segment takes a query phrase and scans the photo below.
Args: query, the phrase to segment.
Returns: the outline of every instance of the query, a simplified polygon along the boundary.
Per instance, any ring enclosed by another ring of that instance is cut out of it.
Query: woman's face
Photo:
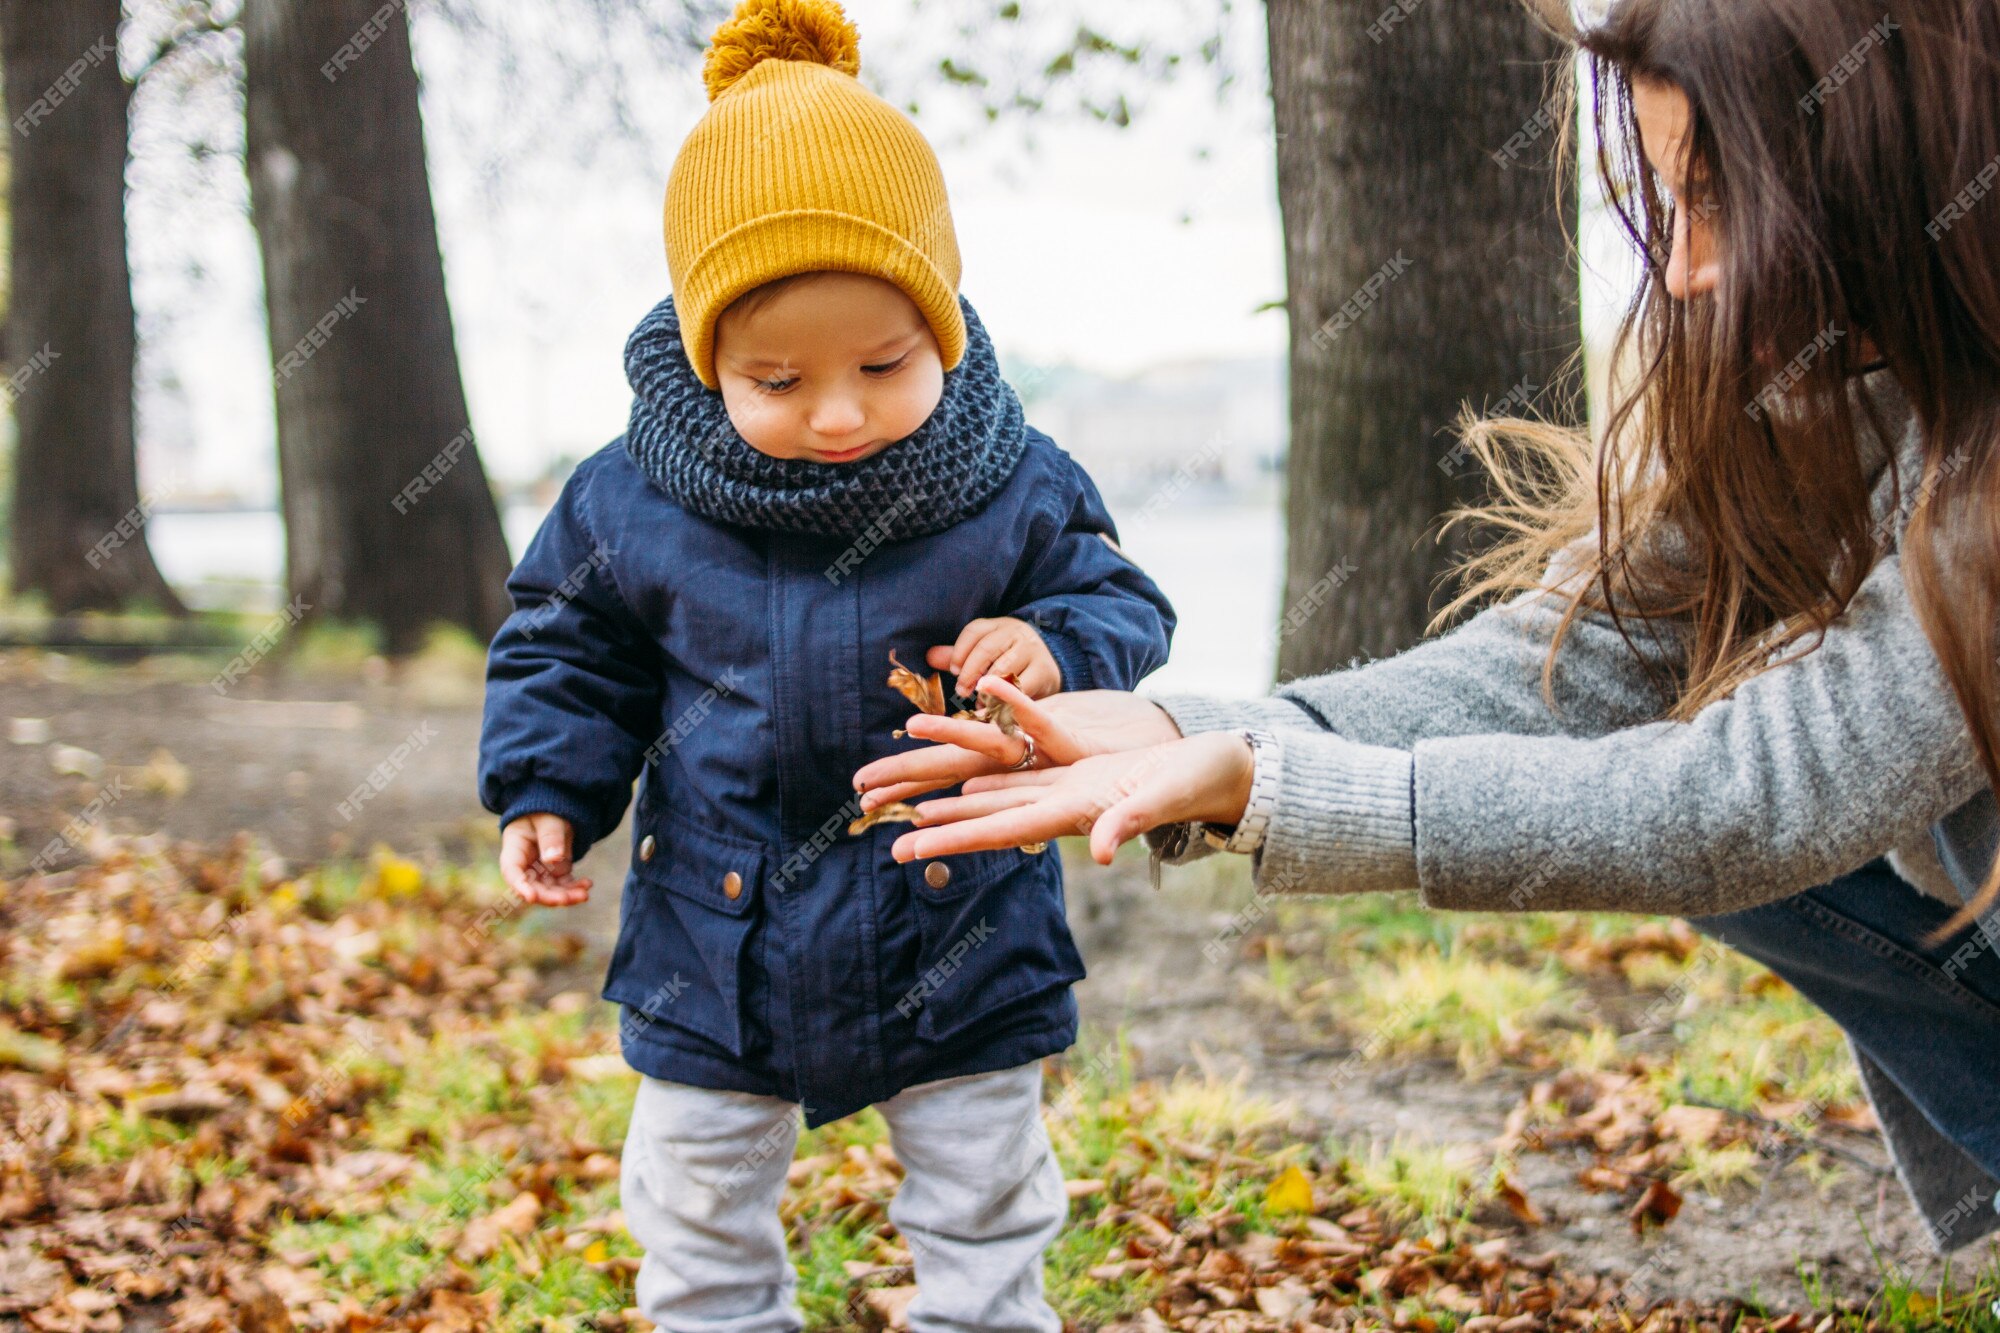
[[[1670,82],[1640,77],[1633,80],[1633,105],[1645,156],[1674,201],[1674,234],[1665,280],[1670,295],[1679,300],[1714,290],[1720,281],[1720,268],[1712,222],[1715,206],[1698,178],[1690,181],[1687,149],[1692,110],[1685,94]]]

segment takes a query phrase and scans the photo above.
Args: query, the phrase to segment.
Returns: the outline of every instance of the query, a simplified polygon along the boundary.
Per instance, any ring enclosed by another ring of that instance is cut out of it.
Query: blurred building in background
[[[1111,500],[1145,496],[1178,477],[1182,486],[1236,496],[1261,492],[1273,484],[1282,465],[1287,428],[1284,361],[1275,356],[1181,361],[1162,364],[1131,377],[1117,378],[1069,368],[1023,367],[1009,374],[1026,402],[1029,421],[1073,454]]]

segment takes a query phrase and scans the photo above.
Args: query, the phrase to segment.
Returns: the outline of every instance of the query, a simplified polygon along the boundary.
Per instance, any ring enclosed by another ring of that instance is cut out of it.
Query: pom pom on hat
[[[732,17],[715,31],[704,65],[704,78],[710,101],[714,101],[757,65],[767,60],[790,60],[825,65],[851,76],[859,72],[858,30],[834,0],[743,0]]]

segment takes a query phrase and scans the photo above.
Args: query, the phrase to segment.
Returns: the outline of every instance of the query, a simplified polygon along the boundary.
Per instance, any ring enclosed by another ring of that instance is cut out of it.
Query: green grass
[[[1346,1179],[1394,1220],[1440,1227],[1465,1220],[1486,1194],[1478,1188],[1478,1161],[1464,1153],[1398,1137],[1392,1141],[1354,1145],[1339,1153]]]
[[[1125,1258],[1126,1233],[1114,1227],[1100,1227],[1074,1224],[1066,1228],[1048,1254],[1045,1272],[1054,1305],[1068,1320],[1084,1324],[1098,1324],[1136,1314],[1160,1294],[1164,1284],[1153,1274],[1129,1276],[1106,1282],[1088,1276],[1092,1267]]]

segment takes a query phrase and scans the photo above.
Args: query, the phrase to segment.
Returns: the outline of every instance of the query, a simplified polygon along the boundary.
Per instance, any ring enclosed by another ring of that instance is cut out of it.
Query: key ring
[[[1022,759],[1009,767],[1009,771],[1019,771],[1026,770],[1032,767],[1037,754],[1036,743],[1032,734],[1024,731],[1019,733],[1020,737],[1025,743],[1027,748]]]

